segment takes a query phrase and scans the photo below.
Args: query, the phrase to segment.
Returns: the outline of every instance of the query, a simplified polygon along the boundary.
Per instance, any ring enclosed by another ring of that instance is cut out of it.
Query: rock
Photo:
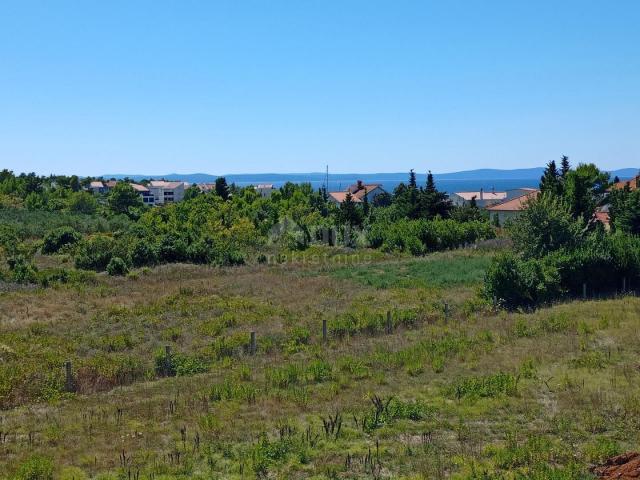
[[[592,472],[602,479],[609,480],[629,480],[640,479],[640,452],[628,452],[623,454],[607,459],[603,464],[592,468]]]

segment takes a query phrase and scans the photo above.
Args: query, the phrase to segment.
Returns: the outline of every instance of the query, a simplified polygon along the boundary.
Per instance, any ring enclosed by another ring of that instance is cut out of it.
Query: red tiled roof
[[[184,185],[183,182],[175,181],[162,181],[164,180],[155,181],[155,180],[150,182],[150,186],[154,187],[165,188],[176,188]]]
[[[534,199],[538,196],[539,192],[538,190],[535,190],[510,200],[487,207],[487,210],[494,211],[520,211],[524,209],[528,200]]]
[[[135,191],[140,192],[147,192],[149,191],[148,188],[142,185],[133,183],[130,183],[131,186]]]
[[[604,224],[604,225],[608,225],[610,222],[610,218],[608,212],[600,211],[596,211],[594,215],[596,220]]]
[[[346,197],[349,192],[331,192],[330,191],[329,196],[333,198],[336,202],[341,203],[345,201]],[[363,201],[359,198],[354,194],[352,194],[352,199],[354,203],[360,203]]]
[[[638,187],[638,183],[640,183],[640,176],[639,176],[634,177],[634,178],[614,183],[611,187],[611,189],[624,189],[628,184],[630,189],[631,190],[636,190]]]

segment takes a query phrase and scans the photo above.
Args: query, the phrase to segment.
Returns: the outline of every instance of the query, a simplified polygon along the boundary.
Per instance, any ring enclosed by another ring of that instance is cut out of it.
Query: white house
[[[108,189],[102,181],[91,181],[89,186],[89,190],[93,193],[96,194],[100,194],[107,193]]]
[[[139,194],[142,200],[145,205],[155,205],[155,199],[153,195],[148,188],[143,185],[132,183],[130,183],[131,187]]]
[[[452,193],[449,198],[455,206],[463,206],[470,203],[475,198],[476,205],[480,208],[485,208],[489,206],[503,201],[507,199],[507,192],[499,192],[493,191],[485,192],[482,188],[478,191],[468,191]]]
[[[162,180],[154,180],[149,183],[148,188],[154,199],[153,205],[161,205],[167,203],[178,202],[184,199],[185,186],[184,182],[176,181],[171,182]]]
[[[109,193],[110,190],[118,183],[114,180],[110,180],[106,182],[97,180],[90,182],[89,189],[92,193],[97,194],[104,194]]]
[[[269,198],[274,190],[275,190],[273,184],[259,184],[254,187],[258,194],[263,198]]]

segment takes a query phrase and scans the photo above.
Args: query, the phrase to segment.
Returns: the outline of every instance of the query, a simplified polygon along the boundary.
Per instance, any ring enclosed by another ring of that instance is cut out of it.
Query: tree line
[[[370,203],[366,195],[357,203],[349,192],[344,202],[337,204],[331,201],[325,188],[313,189],[310,184],[287,183],[266,198],[261,197],[253,187],[238,187],[219,176],[212,191],[204,192],[195,185],[186,189],[183,201],[158,207],[145,206],[140,197],[127,181],[118,182],[106,195],[96,195],[86,190],[91,179],[60,176],[15,175],[6,169],[0,173],[0,218],[8,219],[0,229],[0,253],[4,259],[3,278],[31,283],[46,274],[36,268],[33,259],[36,253],[71,256],[77,269],[123,274],[130,269],[162,263],[185,262],[231,265],[263,259],[266,251],[303,249],[320,240],[324,229],[335,229],[339,242],[349,247],[368,247],[419,254],[452,247],[495,235],[484,214],[472,203],[464,207],[454,207],[445,192],[439,191],[430,172],[424,185],[417,185],[415,173],[411,170],[407,183],[400,183],[393,192],[380,194]],[[42,231],[42,223],[56,226],[47,231]]]
[[[525,210],[505,227],[514,247],[497,257],[488,269],[485,285],[485,296],[508,308],[529,308],[568,297],[605,295],[636,285],[640,282],[640,200],[639,190],[632,189],[629,185],[621,189],[615,187],[608,173],[600,170],[593,164],[581,164],[571,169],[568,158],[563,156],[559,170],[554,161],[549,162],[541,179],[539,196],[529,201]]]

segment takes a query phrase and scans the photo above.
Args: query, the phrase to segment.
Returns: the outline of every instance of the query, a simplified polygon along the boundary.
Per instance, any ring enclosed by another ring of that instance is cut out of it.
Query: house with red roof
[[[522,189],[526,192],[523,194],[496,204],[490,206],[486,208],[492,220],[497,217],[500,225],[504,225],[505,222],[517,216],[521,211],[525,209],[529,201],[535,199],[539,195],[540,191],[536,189]]]
[[[359,179],[356,184],[350,185],[347,190],[339,192],[329,192],[329,200],[334,203],[339,204],[345,201],[346,197],[350,192],[353,203],[362,203],[366,199],[369,203],[373,203],[376,197],[381,194],[387,192],[382,188],[381,184],[365,184]]]

